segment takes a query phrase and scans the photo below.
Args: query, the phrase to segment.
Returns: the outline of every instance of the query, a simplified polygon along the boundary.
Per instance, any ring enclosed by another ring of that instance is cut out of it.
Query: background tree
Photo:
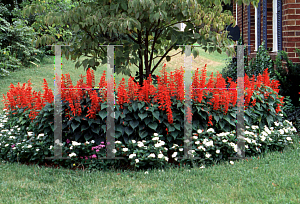
[[[167,55],[171,50],[180,48],[175,45],[192,44],[196,42],[201,45],[204,50],[211,52],[217,51],[221,53],[222,49],[226,48],[226,52],[231,56],[234,52],[234,48],[227,47],[233,42],[227,38],[227,33],[224,26],[234,23],[234,19],[230,11],[223,11],[222,4],[230,4],[231,0],[216,0],[212,1],[202,0],[193,1],[173,0],[164,1],[160,0],[146,0],[142,1],[138,0],[84,0],[79,2],[73,1],[75,8],[61,12],[50,11],[42,20],[48,25],[68,25],[72,31],[72,40],[64,38],[63,41],[72,44],[70,48],[62,47],[62,52],[68,60],[70,55],[72,60],[78,60],[75,66],[77,68],[83,64],[85,71],[89,66],[95,70],[100,64],[98,60],[103,64],[107,64],[107,48],[98,46],[102,44],[123,44],[123,47],[116,47],[115,52],[115,56],[116,74],[122,73],[131,77],[131,72],[127,64],[133,64],[139,68],[137,79],[139,79],[139,84],[143,86],[143,80],[149,76],[157,68],[164,58],[169,62],[172,56]],[[35,11],[42,12],[45,10],[45,5],[36,2],[25,8],[23,12],[24,15],[34,14]],[[46,35],[42,36],[36,41],[36,45],[55,44],[60,44],[54,39],[53,35]],[[185,23],[186,25],[184,32],[180,32],[178,28],[173,26],[179,23]],[[256,4],[257,0],[241,0],[237,3],[243,3],[248,4],[252,2]],[[86,59],[80,62],[79,57],[83,55],[92,59]],[[152,63],[154,58],[160,58],[158,62],[154,65]],[[193,55],[197,58],[198,52],[192,48]],[[184,53],[184,48],[176,54]]]

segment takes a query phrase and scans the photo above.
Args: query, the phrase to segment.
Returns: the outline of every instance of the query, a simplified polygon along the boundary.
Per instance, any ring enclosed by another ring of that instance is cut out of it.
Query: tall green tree
[[[165,57],[168,62],[173,56],[167,55],[171,50],[181,48],[176,45],[185,45],[197,43],[201,45],[204,50],[211,52],[217,51],[221,53],[222,49],[226,48],[226,52],[230,55],[234,53],[234,48],[227,47],[233,42],[227,38],[227,33],[224,26],[234,23],[234,19],[230,11],[222,11],[222,4],[229,4],[232,0],[214,0],[212,1],[202,0],[114,0],[83,0],[77,2],[76,7],[62,12],[55,12],[51,11],[43,17],[43,22],[50,25],[68,25],[73,32],[72,40],[66,39],[65,43],[71,43],[71,47],[62,47],[62,52],[68,60],[71,55],[71,60],[78,60],[75,66],[77,68],[83,64],[85,70],[89,67],[94,69],[101,64],[107,64],[107,48],[99,45],[103,44],[123,44],[123,47],[115,47],[115,63],[116,67],[115,72],[131,76],[131,71],[127,65],[133,64],[139,68],[138,76],[134,79],[139,79],[139,84],[143,85],[143,80],[149,76],[157,68]],[[41,4],[37,2],[25,8],[22,15],[29,15],[37,11],[40,12],[45,10],[45,5]],[[43,35],[36,42],[37,46],[41,44],[59,44],[52,35]],[[178,23],[184,23],[187,24],[183,33],[175,26]],[[248,4],[251,2],[257,4],[257,0],[239,0],[239,4],[243,3]],[[83,55],[89,57],[81,62],[78,58]],[[198,54],[197,50],[192,48],[193,54],[196,58]],[[154,58],[160,58],[156,64],[152,64]],[[184,48],[176,54],[184,52]]]

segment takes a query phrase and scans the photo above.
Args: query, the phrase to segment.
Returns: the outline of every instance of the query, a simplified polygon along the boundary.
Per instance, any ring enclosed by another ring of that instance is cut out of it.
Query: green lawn
[[[120,203],[188,203],[205,203],[209,204],[216,203],[220,204],[229,203],[243,204],[256,203],[260,203],[264,204],[269,203],[277,204],[288,203],[300,203],[300,163],[299,156],[300,154],[299,143],[297,142],[294,149],[287,149],[282,152],[273,152],[248,161],[245,160],[237,161],[232,165],[227,162],[207,168],[201,169],[197,168],[191,169],[184,168],[180,169],[165,169],[163,172],[158,170],[153,170],[133,172],[129,171],[113,171],[107,172],[103,171],[95,172],[74,171],[65,169],[56,169],[34,166],[30,166],[14,164],[0,163],[0,203]]]

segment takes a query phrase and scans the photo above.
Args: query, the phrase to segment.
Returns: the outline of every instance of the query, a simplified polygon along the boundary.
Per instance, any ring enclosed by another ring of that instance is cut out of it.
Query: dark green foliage
[[[26,20],[20,20],[13,19],[13,24],[11,25],[5,18],[1,13],[0,16],[0,57],[1,61],[0,66],[0,70],[1,76],[5,76],[5,74],[11,70],[13,71],[23,66],[28,67],[32,61],[33,62],[40,61],[36,55],[35,57],[35,53],[41,54],[41,51],[32,46],[32,42],[34,39],[35,34],[34,30],[26,25]],[[4,14],[7,14],[7,8],[2,4],[0,4],[0,10],[4,10]]]
[[[264,42],[259,48],[256,57],[254,58],[249,62],[248,63],[247,48],[245,45],[244,50],[244,66],[245,64],[244,73],[246,74],[250,77],[255,76],[256,79],[259,74],[262,74],[265,69],[268,68],[268,72],[271,80],[276,79],[276,75],[274,69],[274,65],[272,60],[268,53],[269,52],[265,49]],[[222,70],[222,75],[223,77],[226,81],[228,84],[228,78],[226,77],[230,77],[235,83],[237,79],[237,58],[233,58],[228,62],[227,67]],[[241,40],[240,42],[237,44],[241,44]]]

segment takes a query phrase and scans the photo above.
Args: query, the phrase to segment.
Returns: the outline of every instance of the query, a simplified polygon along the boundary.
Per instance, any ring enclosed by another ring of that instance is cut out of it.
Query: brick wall
[[[282,11],[282,32],[283,50],[287,52],[290,60],[291,60],[298,63],[300,62],[298,55],[294,52],[295,48],[299,48],[300,50],[300,0],[283,0]]]
[[[300,0],[282,0],[282,44],[283,50],[287,52],[290,60],[294,62],[300,62],[298,55],[294,52],[295,48],[300,48]],[[271,52],[273,49],[273,0],[267,0],[267,48],[273,60],[278,53]],[[242,34],[242,19],[243,19],[243,36],[245,45],[249,44],[248,43],[248,12],[247,7],[245,4],[243,8],[243,13],[244,19],[242,16],[242,5],[237,7],[238,19],[238,25]],[[254,57],[256,53],[254,52],[255,40],[255,9],[253,5],[251,5],[250,12],[251,16],[250,37],[251,51],[250,58]],[[261,0],[261,41],[259,45],[263,42],[263,0]],[[236,5],[234,0],[233,2],[233,14],[235,19],[236,13]]]

